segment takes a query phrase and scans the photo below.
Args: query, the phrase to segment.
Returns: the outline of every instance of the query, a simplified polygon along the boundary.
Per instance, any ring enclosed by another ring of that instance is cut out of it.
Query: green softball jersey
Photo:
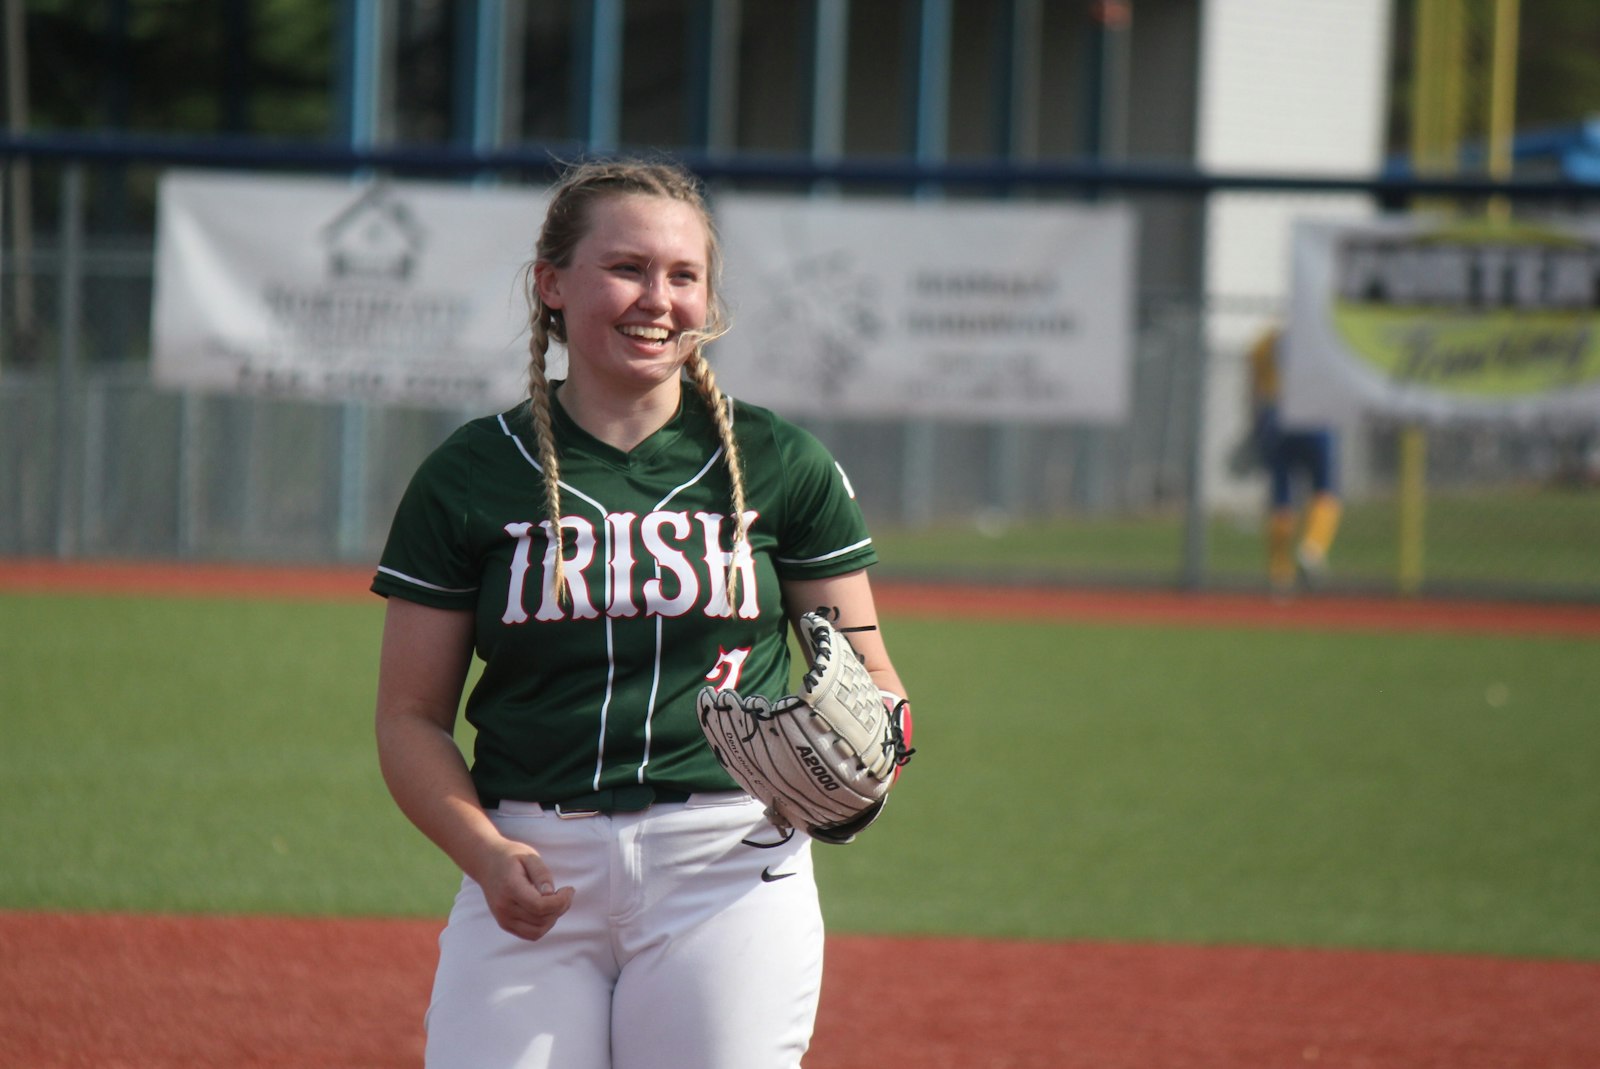
[[[734,402],[731,409],[744,472],[751,552],[741,556],[732,606],[726,578],[733,532],[730,481],[714,423],[698,397],[686,388],[678,415],[630,452],[615,449],[583,431],[555,402],[552,413],[561,464],[561,553],[570,596],[557,600],[551,591],[554,551],[528,404],[465,424],[423,461],[400,502],[371,590],[443,609],[475,611],[475,651],[485,664],[464,709],[477,734],[471,772],[481,799],[555,802],[637,784],[682,791],[734,789],[696,723],[696,695],[708,683],[777,698],[789,689],[789,655],[779,579],[820,579],[860,569],[877,560],[867,528],[843,471],[815,437],[763,408]]]

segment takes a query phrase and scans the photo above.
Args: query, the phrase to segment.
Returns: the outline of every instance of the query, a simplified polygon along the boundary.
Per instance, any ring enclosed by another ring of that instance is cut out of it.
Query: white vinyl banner
[[[159,190],[153,327],[153,376],[161,386],[219,392],[491,409],[510,405],[525,393],[527,313],[518,277],[530,257],[547,198],[542,191],[485,189],[439,184],[173,172],[164,176]]]
[[[826,416],[907,416],[979,421],[1121,421],[1127,414],[1133,340],[1134,219],[1122,206],[872,201],[724,194],[715,203],[725,255],[724,290],[733,330],[709,350],[720,381],[733,395],[792,414]]]
[[[1600,420],[1600,224],[1574,220],[1491,225],[1481,220],[1441,220],[1415,216],[1358,223],[1300,221],[1294,231],[1292,312],[1283,360],[1283,411],[1286,422],[1301,424],[1342,422],[1364,413],[1423,423],[1469,420],[1499,422],[1555,421],[1593,423]]]

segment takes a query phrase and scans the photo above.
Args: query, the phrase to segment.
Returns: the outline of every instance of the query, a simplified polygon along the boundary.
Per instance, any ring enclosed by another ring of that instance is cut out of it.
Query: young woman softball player
[[[372,589],[387,599],[376,713],[379,765],[397,805],[465,874],[446,927],[427,1020],[427,1064],[432,1067],[602,1069],[772,1069],[799,1064],[812,1032],[822,972],[823,930],[807,835],[784,838],[722,768],[696,721],[696,694],[708,684],[777,697],[789,691],[788,623],[816,606],[833,606],[879,688],[904,695],[879,631],[866,569],[877,557],[844,473],[815,438],[766,410],[732,401],[718,389],[705,348],[727,328],[717,291],[720,249],[697,183],[676,167],[627,161],[578,164],[555,188],[527,277],[532,337],[529,398],[507,412],[466,423],[421,464],[399,505]],[[453,742],[458,708],[474,652],[484,663],[464,707],[477,736],[470,766]],[[553,341],[567,350],[566,378],[546,378],[546,354]]]

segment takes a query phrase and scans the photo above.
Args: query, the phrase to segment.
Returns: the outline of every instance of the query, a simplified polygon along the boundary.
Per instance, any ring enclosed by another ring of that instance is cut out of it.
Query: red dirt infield
[[[1280,1069],[1292,1066],[1380,1069],[1595,1069],[1600,1057],[1600,963],[1395,952],[834,936],[829,939],[823,999],[808,1069]],[[0,912],[0,1069],[333,1069],[421,1065],[422,1021],[441,922]],[[1247,596],[925,587],[890,582],[878,586],[879,607],[894,612],[1207,626],[1452,630],[1580,636],[1600,636],[1600,607],[1312,597],[1285,604]],[[367,571],[0,559],[0,592],[115,594],[367,599]]]
[[[807,1069],[1284,1069],[1589,1069],[1600,1064],[1600,963],[1302,949],[908,939],[830,936],[821,1009]],[[330,1069],[420,1066],[424,1010],[440,925],[422,921],[188,917],[0,912],[0,1064],[10,1069]]]
[[[1004,619],[1046,619],[1137,624],[1376,630],[1425,630],[1589,636],[1600,636],[1600,605],[1352,596],[1325,594],[1286,600],[1232,593],[1110,590],[892,581],[874,582],[877,603],[882,611],[933,615],[952,614]],[[226,564],[107,561],[62,561],[34,558],[0,559],[0,592],[123,594],[137,596],[217,596],[333,600],[376,598],[368,590],[372,569],[318,567],[240,567]]]

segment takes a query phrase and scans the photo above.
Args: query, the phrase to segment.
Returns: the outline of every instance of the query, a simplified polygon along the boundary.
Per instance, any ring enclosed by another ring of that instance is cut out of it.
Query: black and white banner
[[[838,200],[728,194],[713,204],[725,254],[723,285],[734,328],[709,351],[721,382],[734,396],[796,415],[1115,422],[1126,418],[1134,336],[1134,219],[1124,207]],[[153,324],[153,373],[158,384],[175,388],[340,401],[492,408],[507,406],[526,393],[527,313],[521,278],[548,200],[545,191],[175,171],[160,186]],[[550,371],[562,374],[565,354],[555,351]]]
[[[726,258],[724,289],[734,327],[710,352],[720,380],[736,396],[790,413],[824,416],[916,416],[963,420],[1120,421],[1127,415],[1134,332],[1134,221],[1131,211],[1115,206],[876,201],[727,194],[717,198],[716,213]]]
[[[492,409],[509,406],[526,392],[527,312],[518,277],[530,258],[547,199],[541,191],[480,189],[452,185],[175,172],[164,176],[159,192],[153,332],[153,376],[162,386],[232,393]]]

